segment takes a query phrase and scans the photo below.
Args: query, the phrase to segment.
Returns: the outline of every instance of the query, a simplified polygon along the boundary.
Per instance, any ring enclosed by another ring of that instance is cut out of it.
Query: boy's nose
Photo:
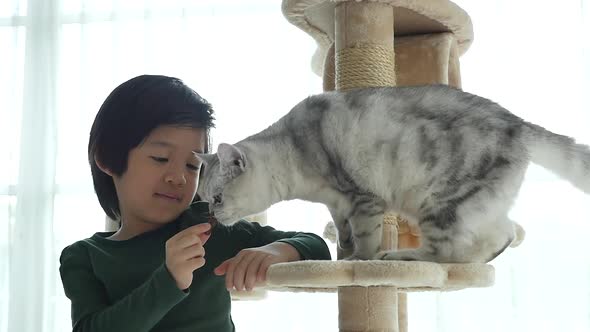
[[[185,173],[181,171],[174,170],[170,170],[166,175],[164,180],[168,183],[175,185],[180,185],[178,186],[184,185],[187,183],[185,175]]]

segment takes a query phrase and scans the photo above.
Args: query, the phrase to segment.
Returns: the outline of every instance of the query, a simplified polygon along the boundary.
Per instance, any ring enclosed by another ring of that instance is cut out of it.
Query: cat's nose
[[[213,200],[214,198],[214,204],[221,204],[222,202],[222,194],[220,193],[221,194],[214,195]]]

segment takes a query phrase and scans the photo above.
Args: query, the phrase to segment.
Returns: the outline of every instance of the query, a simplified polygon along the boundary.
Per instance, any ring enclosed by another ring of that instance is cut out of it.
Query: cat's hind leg
[[[440,211],[436,214],[431,214],[420,219],[419,223],[421,230],[421,248],[384,251],[377,254],[374,259],[417,261],[428,261],[442,263],[484,263],[493,259],[507,248],[514,238],[514,229],[513,222],[506,217],[506,210],[495,214],[494,208],[499,208],[501,204],[485,208],[475,200],[466,202],[459,208],[448,209]],[[490,195],[482,194],[486,199],[490,202]]]
[[[502,154],[482,153],[480,161],[473,164],[463,178],[457,178],[453,181],[446,180],[433,184],[431,194],[422,204],[415,216],[422,233],[421,248],[382,252],[376,255],[376,259],[430,261],[442,263],[484,263],[494,258],[510,244],[515,236],[513,222],[508,219],[508,213],[521,186],[528,163],[525,159],[513,156],[526,156],[526,149],[521,145],[514,144],[502,146]]]
[[[427,261],[443,263],[452,262],[453,242],[454,235],[451,230],[444,231],[439,229],[433,232],[427,227],[421,227],[421,246],[418,248],[391,250],[384,251],[377,253],[373,259],[384,260],[419,261]]]
[[[452,200],[438,201],[430,211],[417,219],[421,230],[421,247],[414,249],[405,249],[379,252],[374,259],[397,260],[408,260],[429,261],[441,263],[484,263],[490,261],[502,252],[514,240],[514,230],[513,221],[509,220],[507,216],[515,191],[495,189],[471,191],[456,197]]]

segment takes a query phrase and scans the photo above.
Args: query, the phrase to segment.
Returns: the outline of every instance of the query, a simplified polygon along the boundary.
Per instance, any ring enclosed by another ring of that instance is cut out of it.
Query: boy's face
[[[119,200],[122,222],[131,225],[153,228],[171,221],[180,215],[191,203],[195,195],[198,182],[201,163],[194,154],[203,152],[206,138],[205,130],[181,127],[162,126],[155,128],[140,145],[129,152],[127,170],[120,176],[112,176]]]

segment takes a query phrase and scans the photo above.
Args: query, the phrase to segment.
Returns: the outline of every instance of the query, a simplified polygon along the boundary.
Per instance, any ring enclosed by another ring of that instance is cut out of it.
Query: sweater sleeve
[[[105,289],[102,283],[96,276],[91,265],[87,250],[84,246],[74,244],[64,249],[60,257],[60,272],[65,294],[71,301],[71,310],[73,331],[148,331],[157,324],[170,309],[187,296],[185,292],[178,289],[171,275],[163,263],[144,283],[122,299],[115,303],[109,303]]]
[[[283,242],[292,245],[299,253],[302,260],[331,260],[331,254],[324,240],[316,234],[310,233],[287,231],[279,231],[270,226],[262,226],[256,222],[250,222],[243,220],[233,225],[232,231],[238,240],[237,243],[241,244],[242,248],[237,249],[256,247],[262,246],[274,242]]]

